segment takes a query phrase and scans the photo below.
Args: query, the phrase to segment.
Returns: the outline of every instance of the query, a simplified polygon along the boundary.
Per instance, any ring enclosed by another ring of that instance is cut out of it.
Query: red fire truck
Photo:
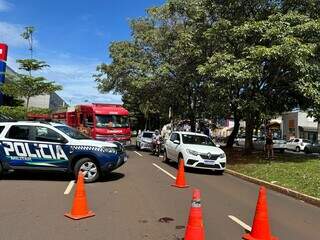
[[[131,132],[129,124],[129,114],[127,110],[120,105],[116,104],[109,104],[91,103],[93,104],[78,105],[71,109],[66,112],[60,112],[51,114],[52,120],[62,122],[70,126],[75,128],[97,140],[110,141],[118,141],[126,144],[130,143]]]

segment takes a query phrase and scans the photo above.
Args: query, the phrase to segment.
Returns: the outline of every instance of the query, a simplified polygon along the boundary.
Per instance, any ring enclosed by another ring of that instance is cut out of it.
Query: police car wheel
[[[99,169],[97,163],[93,160],[89,158],[82,158],[84,159],[80,159],[75,165],[74,170],[75,176],[80,170],[84,175],[84,179],[86,183],[89,183],[94,182],[98,179],[100,174]]]

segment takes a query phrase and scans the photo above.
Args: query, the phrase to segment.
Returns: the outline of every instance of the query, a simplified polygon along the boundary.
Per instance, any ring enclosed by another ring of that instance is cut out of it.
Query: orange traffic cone
[[[72,206],[71,212],[63,214],[65,215],[65,216],[75,220],[77,220],[90,217],[95,216],[95,212],[89,211],[87,205],[86,194],[84,186],[84,177],[82,173],[83,172],[79,172],[78,177],[75,194],[73,204],[73,208]]]
[[[261,186],[259,191],[259,195],[256,208],[255,215],[254,219],[251,233],[243,235],[243,239],[248,240],[276,240],[279,238],[271,236],[271,234],[268,217],[267,201],[266,192],[266,188],[262,186]]]
[[[185,240],[205,240],[205,232],[203,222],[202,212],[201,203],[200,190],[198,189],[193,189],[192,205],[190,209],[188,222],[185,234]]]
[[[177,175],[176,180],[177,181],[173,184],[171,185],[179,188],[186,188],[190,186],[186,184],[184,169],[184,161],[182,158],[179,162],[179,166]]]

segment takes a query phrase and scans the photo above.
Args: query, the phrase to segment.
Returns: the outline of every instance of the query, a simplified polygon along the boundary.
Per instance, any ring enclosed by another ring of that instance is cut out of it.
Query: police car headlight
[[[112,147],[108,147],[104,146],[103,148],[102,146],[102,150],[107,153],[116,154],[117,154],[117,149]]]
[[[187,152],[190,154],[195,156],[200,155],[200,153],[196,151],[189,149],[187,149]]]
[[[221,158],[226,158],[226,154],[224,153],[223,153],[218,156]]]

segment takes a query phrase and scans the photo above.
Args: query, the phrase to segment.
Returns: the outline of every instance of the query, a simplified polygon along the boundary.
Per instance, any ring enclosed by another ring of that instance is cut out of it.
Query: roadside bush
[[[21,106],[16,107],[4,106],[0,106],[0,115],[5,115],[3,116],[9,117],[16,120],[24,120],[26,115],[26,108]]]
[[[26,118],[26,114],[27,112],[25,107],[19,106],[14,107],[8,106],[0,106],[0,115],[5,115],[3,116],[9,117],[15,120],[25,120]],[[50,114],[52,111],[50,109],[44,108],[30,108],[29,111],[29,113],[38,114]]]

